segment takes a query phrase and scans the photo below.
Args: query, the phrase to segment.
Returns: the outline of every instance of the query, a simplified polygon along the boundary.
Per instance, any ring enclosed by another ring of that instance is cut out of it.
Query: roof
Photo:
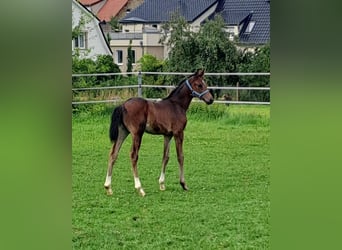
[[[77,0],[85,6],[90,6],[102,1],[103,0]]]
[[[110,21],[112,17],[114,17],[118,15],[118,14],[123,8],[127,4],[128,0],[107,0],[105,4],[102,7],[97,14],[98,17],[101,21],[105,20],[106,21]]]
[[[222,15],[226,24],[229,25],[238,25],[243,21],[250,15],[251,15],[251,12],[247,10],[241,11],[228,11],[224,10],[222,13]]]
[[[96,14],[99,20],[101,21],[106,20],[104,21],[108,22],[112,19],[110,18],[117,16],[119,12],[123,9],[128,2],[128,0],[79,0],[83,5],[87,6],[91,6],[96,4],[102,2],[103,6],[100,8]]]
[[[238,25],[242,24],[239,39],[241,43],[252,44],[264,44],[270,41],[270,0],[223,0],[223,6],[222,10],[217,11],[222,15],[227,25]],[[251,32],[247,34],[246,29],[249,22],[256,22]]]
[[[200,16],[208,9],[214,5],[219,0],[169,0],[165,1],[157,0],[145,0],[141,5],[125,16],[126,17],[120,21],[123,22],[130,18],[137,18],[141,19],[146,20],[146,23],[160,23],[169,21],[171,17],[172,13],[178,12],[180,14],[189,22],[193,22],[195,20]]]

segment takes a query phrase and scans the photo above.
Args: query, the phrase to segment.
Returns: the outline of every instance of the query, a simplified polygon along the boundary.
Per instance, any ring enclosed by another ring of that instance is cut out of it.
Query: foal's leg
[[[116,141],[113,145],[111,149],[109,154],[108,167],[106,178],[106,180],[104,184],[104,186],[107,192],[107,195],[112,195],[111,182],[112,170],[116,160],[118,156],[119,151],[124,141],[129,133],[128,131],[120,127],[119,128],[119,133],[118,137]]]
[[[166,167],[168,163],[169,159],[169,154],[170,144],[172,137],[173,136],[166,136],[165,134],[164,139],[164,148],[162,164],[161,174],[159,179],[160,189],[161,190],[165,190],[165,175]]]
[[[132,167],[134,179],[135,187],[138,191],[141,196],[145,196],[145,193],[141,185],[140,178],[139,180],[137,166],[138,157],[138,153],[140,148],[142,136],[143,133],[139,133],[137,134],[132,134],[132,138],[133,142],[132,144],[131,155]]]
[[[180,133],[176,135],[175,136],[175,141],[176,145],[177,157],[179,165],[180,177],[180,183],[182,187],[184,190],[188,190],[186,183],[185,183],[183,165],[184,161],[183,148],[183,140],[184,136],[183,132]]]

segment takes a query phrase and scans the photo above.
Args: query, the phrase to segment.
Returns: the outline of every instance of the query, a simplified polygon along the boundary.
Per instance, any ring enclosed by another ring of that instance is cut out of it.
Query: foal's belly
[[[165,127],[160,124],[150,123],[149,122],[146,124],[145,131],[146,132],[150,134],[159,134],[168,135],[172,135],[172,131],[169,129]]]

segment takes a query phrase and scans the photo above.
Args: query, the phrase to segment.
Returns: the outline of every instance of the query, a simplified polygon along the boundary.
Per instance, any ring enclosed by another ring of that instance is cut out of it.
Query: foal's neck
[[[184,82],[179,88],[180,88],[178,93],[170,97],[168,100],[175,104],[180,106],[185,112],[188,109],[192,99],[193,98],[190,91],[186,86]]]

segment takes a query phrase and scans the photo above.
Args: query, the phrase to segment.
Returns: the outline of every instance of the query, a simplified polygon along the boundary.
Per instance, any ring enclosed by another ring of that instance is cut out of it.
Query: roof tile
[[[192,22],[211,6],[217,2],[217,0],[169,0],[165,1],[157,0],[145,0],[144,3],[128,14],[126,16],[122,21],[124,22],[126,18],[138,18],[146,20],[147,23],[157,23],[169,21],[173,12],[179,12],[187,21]]]
[[[104,0],[78,0],[79,2],[85,6],[90,6],[102,1]]]
[[[98,18],[102,21],[104,20],[108,22],[109,21],[110,21],[113,16],[115,17],[126,4],[127,4],[128,0],[107,0],[105,4],[102,7],[97,14]]]
[[[251,33],[246,33],[245,30],[246,25],[243,26],[245,27],[241,30],[239,39],[241,43],[252,44],[264,44],[270,41],[270,0],[224,0],[224,5],[223,10],[221,14],[228,25],[231,20],[237,22],[242,13],[252,12],[251,18],[247,21],[254,21],[255,23],[254,27]]]

